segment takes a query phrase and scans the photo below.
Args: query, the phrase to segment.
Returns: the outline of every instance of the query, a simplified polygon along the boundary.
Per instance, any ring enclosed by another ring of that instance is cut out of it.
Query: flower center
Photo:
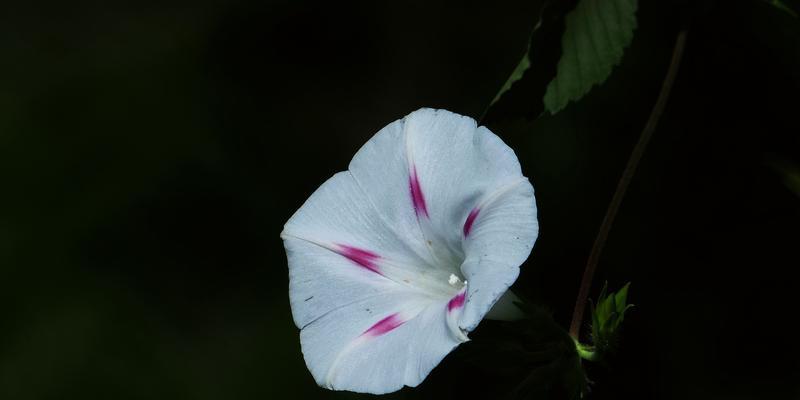
[[[451,273],[448,282],[451,286],[455,286],[460,280],[456,275]]]
[[[460,273],[460,264],[457,264],[449,262],[445,263],[440,262],[419,270],[407,279],[403,279],[404,282],[427,292],[430,297],[438,299],[449,299],[461,292],[467,284],[467,282]]]
[[[448,280],[448,284],[454,288],[460,291],[465,285],[466,287],[467,282],[466,280],[462,280],[460,277],[453,273],[451,273],[449,278]]]

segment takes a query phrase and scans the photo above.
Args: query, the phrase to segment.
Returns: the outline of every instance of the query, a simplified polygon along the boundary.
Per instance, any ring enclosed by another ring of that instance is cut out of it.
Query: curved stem
[[[684,50],[688,30],[683,29],[678,35],[674,47],[671,61],[656,102],[637,143],[632,152],[612,198],[590,253],[583,275],[574,310],[569,332],[573,338],[578,339],[591,284],[599,259],[619,208],[634,174],[664,110],[672,88]]]

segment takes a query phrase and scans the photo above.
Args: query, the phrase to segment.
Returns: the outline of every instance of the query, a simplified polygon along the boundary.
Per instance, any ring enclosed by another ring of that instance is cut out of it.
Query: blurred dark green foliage
[[[796,11],[781,0],[764,0],[766,1],[770,4],[778,9],[783,11],[794,17],[798,17],[798,15]]]

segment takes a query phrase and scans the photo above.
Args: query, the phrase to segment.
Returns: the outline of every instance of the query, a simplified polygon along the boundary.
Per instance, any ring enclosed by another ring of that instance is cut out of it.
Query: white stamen
[[[456,275],[451,273],[448,282],[449,284],[455,286],[460,280]]]

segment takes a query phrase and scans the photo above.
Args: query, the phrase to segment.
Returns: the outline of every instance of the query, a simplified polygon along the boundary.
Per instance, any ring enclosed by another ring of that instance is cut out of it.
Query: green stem
[[[684,50],[688,30],[680,30],[675,43],[669,68],[663,82],[659,95],[646,124],[624,170],[608,208],[590,253],[583,275],[574,310],[569,332],[570,336],[577,340],[580,333],[580,329],[593,277],[601,254],[616,216],[629,185],[664,110],[672,88]]]

